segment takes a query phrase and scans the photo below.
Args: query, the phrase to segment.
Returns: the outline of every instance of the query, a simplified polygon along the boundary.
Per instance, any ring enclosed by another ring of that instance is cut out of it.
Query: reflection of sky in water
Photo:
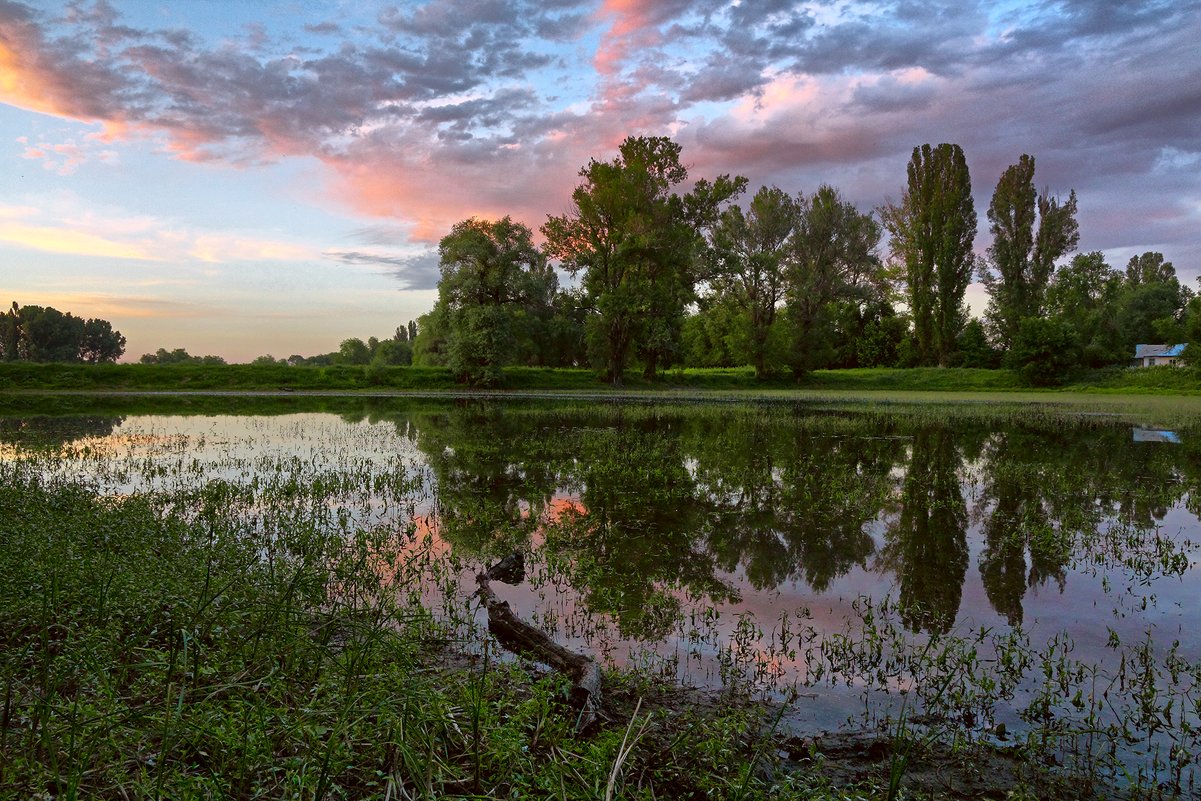
[[[8,444],[0,457],[34,460],[49,473],[89,480],[106,492],[175,491],[218,479],[243,486],[272,475],[331,481],[326,500],[359,526],[416,524],[418,533],[432,535],[434,555],[454,552],[464,561],[456,579],[464,599],[474,590],[474,571],[496,554],[475,555],[460,542],[441,541],[444,515],[489,515],[489,494],[507,482],[517,489],[543,462],[565,454],[502,454],[494,475],[472,473],[471,448],[494,437],[484,421],[463,420],[455,445],[421,432],[447,426],[446,411],[436,421],[399,416],[387,422],[370,422],[317,413],[276,416],[135,416],[120,421],[107,433],[72,437],[56,451],[72,458],[51,459],[52,451],[22,451]],[[648,642],[619,632],[620,603],[601,616],[590,613],[587,600],[570,587],[580,573],[562,558],[573,550],[555,551],[572,521],[589,523],[588,497],[607,476],[598,466],[584,478],[552,474],[547,496],[516,497],[506,514],[533,552],[529,582],[519,587],[493,586],[520,614],[546,625],[569,647],[592,651],[618,664],[654,664],[694,684],[719,686],[741,614],[751,613],[764,635],[740,641],[769,669],[780,671],[785,683],[804,678],[802,661],[773,652],[774,633],[784,613],[821,636],[845,630],[858,597],[898,597],[909,553],[895,544],[908,496],[912,460],[935,460],[952,442],[920,435],[896,437],[900,464],[885,463],[878,478],[890,487],[878,510],[862,529],[871,540],[866,556],[827,576],[825,589],[817,593],[794,569],[783,570],[784,581],[756,588],[742,556],[732,570],[713,565],[710,578],[737,591],[738,600],[709,603],[671,572],[686,575],[689,564],[666,565],[653,581],[658,597],[679,605],[685,621],[668,627],[663,638]],[[1056,573],[1017,589],[1023,626],[1036,645],[1064,631],[1075,641],[1074,659],[1100,664],[1114,658],[1107,644],[1113,631],[1125,643],[1137,643],[1150,631],[1160,652],[1173,640],[1181,640],[1186,659],[1201,660],[1201,641],[1189,634],[1201,628],[1201,610],[1194,591],[1200,578],[1193,541],[1201,540],[1201,524],[1185,506],[1188,495],[1180,492],[1165,508],[1145,515],[1143,524],[1122,526],[1103,514],[1098,540],[1064,561]],[[957,461],[950,488],[940,485],[937,470],[918,488],[936,516],[947,504],[929,493],[959,490],[964,524],[966,566],[951,632],[961,634],[982,628],[1007,630],[1008,617],[994,608],[983,574],[990,546],[986,524],[1000,500],[989,496],[988,448],[996,446],[997,438],[985,439],[984,456]],[[680,455],[678,477],[669,466],[652,465],[647,481],[670,489],[681,479],[737,499],[740,464],[717,474],[707,455]],[[861,706],[857,689],[834,691],[822,684],[802,708],[808,725],[832,726]],[[1143,567],[1166,551],[1185,553],[1188,565],[1178,576],[1122,563],[1121,547],[1144,550]],[[1176,433],[1135,428],[1131,448],[1181,440]],[[776,464],[766,470],[772,492],[803,475]],[[458,496],[434,501],[438,477],[457,483]],[[648,509],[636,526],[651,526],[658,511],[668,520],[689,510]],[[827,476],[853,489],[861,480],[853,463],[848,474]],[[584,455],[569,452],[556,469],[580,470]],[[1022,545],[1019,570],[1033,570],[1027,544]],[[635,527],[625,536],[657,538],[658,531]],[[620,484],[608,502],[641,488]],[[1048,480],[1071,465],[1052,465],[1042,475]],[[1140,498],[1122,503],[1149,509],[1156,504]],[[689,537],[702,540],[711,517]],[[959,580],[953,573],[933,578],[946,584]],[[1160,450],[1169,460],[1184,452],[1173,448]],[[389,475],[403,477],[405,482],[379,483]],[[1087,512],[1093,499],[1074,500]],[[706,617],[697,612],[708,607],[719,614]],[[584,527],[590,537],[605,532]],[[839,448],[855,440],[841,437]]]

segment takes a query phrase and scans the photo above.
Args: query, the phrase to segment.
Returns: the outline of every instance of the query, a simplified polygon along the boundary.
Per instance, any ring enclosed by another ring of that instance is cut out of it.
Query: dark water
[[[702,685],[801,697],[790,725],[826,728],[851,719],[868,725],[901,709],[972,737],[997,740],[995,724],[1075,753],[1083,748],[1081,731],[1104,731],[1121,745],[1117,761],[1159,778],[1188,777],[1194,771],[1201,648],[1197,545],[1201,540],[1201,431],[1186,424],[1168,428],[1112,418],[1032,409],[993,412],[934,405],[909,409],[826,410],[799,406],[508,405],[497,403],[424,403],[331,413],[247,416],[0,418],[8,459],[40,452],[48,470],[85,476],[114,491],[179,488],[216,477],[239,483],[274,473],[352,477],[343,483],[327,478],[328,497],[355,525],[397,525],[429,537],[451,580],[430,582],[462,600],[478,567],[517,549],[529,553],[529,581],[502,591],[518,610],[573,647]],[[388,476],[407,480],[404,499],[388,492]],[[52,460],[48,447],[70,455]]]

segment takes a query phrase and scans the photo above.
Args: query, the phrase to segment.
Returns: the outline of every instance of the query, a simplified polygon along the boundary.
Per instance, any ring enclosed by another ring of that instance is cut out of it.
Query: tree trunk
[[[515,554],[502,560],[488,570],[477,575],[478,594],[488,612],[489,630],[503,646],[513,652],[539,661],[569,676],[573,682],[572,701],[579,711],[577,731],[586,727],[594,720],[601,701],[601,669],[594,659],[571,651],[555,642],[543,631],[521,620],[512,610],[508,603],[499,599],[489,586],[492,579],[509,582],[512,574],[511,560],[520,555]],[[523,569],[519,575],[523,578]]]
[[[646,357],[646,361],[643,374],[645,379],[652,382],[656,379],[658,355],[656,351],[649,351]]]

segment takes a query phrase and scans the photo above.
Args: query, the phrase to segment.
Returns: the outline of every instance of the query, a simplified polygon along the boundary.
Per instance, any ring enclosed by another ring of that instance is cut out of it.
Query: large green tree
[[[1058,259],[1075,249],[1079,238],[1076,216],[1077,203],[1074,190],[1065,202],[1045,192],[1038,194],[1034,186],[1035,158],[1023,153],[1018,162],[1003,171],[995,190],[987,214],[993,239],[981,276],[991,297],[986,316],[994,329],[1000,346],[1007,350],[1012,347],[1023,319],[1042,315],[1045,310],[1046,291]]]
[[[82,339],[79,349],[79,356],[81,360],[90,363],[114,362],[122,356],[125,350],[126,340],[120,331],[114,330],[110,322],[106,320],[93,318],[85,321],[82,333]]]
[[[833,356],[833,340],[830,334],[831,304],[844,299],[868,300],[873,286],[878,284],[881,266],[876,250],[881,236],[880,226],[870,214],[862,214],[830,185],[822,185],[811,197],[800,197],[795,228],[789,244],[790,256],[785,270],[787,307],[793,338],[789,361],[795,374],[799,376]]]
[[[726,299],[741,310],[745,321],[748,355],[758,378],[768,374],[769,337],[777,316],[777,308],[784,297],[786,265],[789,255],[788,243],[797,222],[798,204],[785,192],[775,187],[764,186],[756,193],[745,212],[737,205],[724,210],[712,232],[710,254],[715,272],[710,282],[715,297]]]
[[[687,305],[693,300],[696,275],[694,258],[702,229],[715,221],[717,207],[740,192],[746,181],[722,176],[713,183],[699,182],[691,194],[681,195],[674,190],[687,179],[687,170],[680,160],[680,145],[665,137],[629,137],[620,145],[618,157],[611,161],[593,160],[579,172],[583,182],[572,193],[572,210],[563,215],[549,217],[543,228],[547,253],[573,275],[582,274],[582,285],[593,312],[588,325],[589,343],[607,381],[621,385],[627,363],[636,348],[643,359],[647,376],[653,378],[660,360],[677,346]]]
[[[557,286],[557,280],[544,255],[533,243],[531,229],[507,216],[497,222],[473,218],[457,223],[439,245],[441,276],[439,283],[439,301],[446,309],[448,365],[461,380],[480,385],[495,385],[503,379],[501,367],[512,360],[517,341],[521,339],[529,306],[547,306]]]
[[[914,340],[921,364],[948,365],[959,333],[967,319],[963,298],[971,279],[974,262],[972,246],[978,223],[972,199],[970,177],[963,151],[959,145],[943,143],[934,148],[927,144],[915,148],[907,168],[907,186],[899,204],[886,204],[882,210],[883,222],[891,237],[890,247],[894,261],[902,267],[914,329]]]
[[[1186,309],[1193,295],[1189,288],[1180,284],[1173,264],[1158,252],[1147,252],[1132,257],[1127,264],[1123,289],[1117,307],[1116,316],[1128,357],[1133,355],[1135,344],[1165,343],[1169,344],[1183,342],[1186,335],[1184,327]]]
[[[1109,266],[1101,252],[1095,251],[1075,255],[1070,262],[1055,272],[1047,289],[1045,308],[1048,314],[1069,324],[1076,331],[1081,349],[1081,363],[1089,367],[1098,367],[1115,363],[1123,363],[1129,359],[1118,318],[1118,303],[1124,290],[1122,273]]]

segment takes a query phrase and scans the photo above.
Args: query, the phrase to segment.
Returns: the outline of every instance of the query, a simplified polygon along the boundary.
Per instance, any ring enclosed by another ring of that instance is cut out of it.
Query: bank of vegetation
[[[732,700],[694,711],[637,701],[655,694],[654,685],[632,673],[606,676],[608,705],[599,724],[577,732],[567,681],[558,676],[532,672],[488,652],[468,660],[447,650],[446,634],[408,590],[421,552],[404,531],[342,530],[297,499],[262,499],[262,517],[244,515],[243,489],[218,480],[177,496],[96,497],[89,488],[40,477],[18,462],[0,463],[0,671],[4,701],[0,726],[0,798],[620,798],[862,798],[853,787],[835,790],[803,771],[772,777],[761,737],[762,713]]]
[[[465,389],[450,367],[340,364],[323,367],[294,367],[276,364],[233,365],[185,363],[166,365],[130,364],[56,364],[0,363],[0,394],[25,391],[130,392],[191,392],[212,391],[451,392]],[[756,393],[827,391],[886,392],[893,391],[1010,392],[1031,390],[1018,372],[1004,369],[964,368],[867,368],[809,371],[801,380],[785,374],[759,379],[752,368],[674,368],[661,372],[653,382],[632,374],[620,389],[603,384],[592,369],[510,366],[499,369],[494,388],[524,391],[618,393],[627,390],[658,392],[725,390]],[[1158,367],[1139,369],[1118,368],[1078,369],[1057,386],[1041,389],[1059,391],[1144,394],[1201,394],[1201,376],[1195,368]]]

